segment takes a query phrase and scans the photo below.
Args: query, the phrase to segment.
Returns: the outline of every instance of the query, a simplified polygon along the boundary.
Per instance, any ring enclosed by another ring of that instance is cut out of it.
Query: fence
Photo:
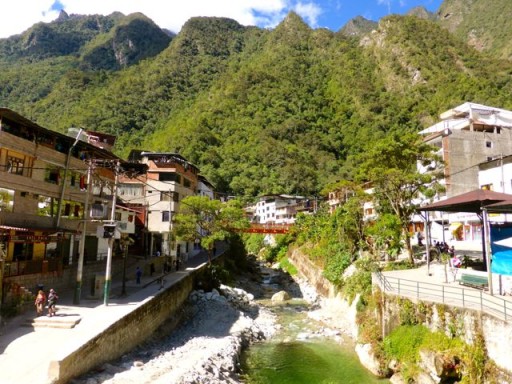
[[[46,273],[62,272],[63,265],[62,258],[51,258],[53,259],[41,260],[11,261],[5,262],[4,267],[4,277],[8,277],[25,275],[29,274]]]
[[[481,311],[498,319],[506,321],[512,321],[512,302],[495,296],[490,295],[478,289],[457,287],[431,283],[408,280],[384,275],[380,272],[376,272],[372,274],[372,284],[379,286],[382,291],[388,294],[396,295],[418,300],[440,303],[445,305]]]

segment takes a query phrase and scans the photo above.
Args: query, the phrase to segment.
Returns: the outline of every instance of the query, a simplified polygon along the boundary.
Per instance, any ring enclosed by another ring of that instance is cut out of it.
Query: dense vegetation
[[[345,30],[337,33],[322,29],[313,30],[292,12],[273,30],[242,26],[233,20],[221,18],[194,18],[189,20],[177,36],[170,36],[141,14],[100,16],[63,15],[53,23],[35,25],[23,34],[0,40],[0,105],[10,108],[46,127],[60,131],[76,126],[118,135],[116,152],[125,157],[131,149],[177,151],[199,166],[204,174],[222,191],[237,195],[252,196],[264,193],[286,193],[318,195],[325,185],[337,180],[353,178],[358,166],[356,155],[364,152],[377,140],[391,133],[415,132],[435,122],[440,112],[467,101],[511,108],[511,64],[473,49],[442,27],[431,16],[415,10],[415,16],[391,16],[381,20],[375,32],[366,33],[376,25],[358,19],[352,23],[357,30],[353,37]],[[493,39],[497,42],[506,38],[493,29]],[[468,20],[476,15],[467,12],[462,20]]]

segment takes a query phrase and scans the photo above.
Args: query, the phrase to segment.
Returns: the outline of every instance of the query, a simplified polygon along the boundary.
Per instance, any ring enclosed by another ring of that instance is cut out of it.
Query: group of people
[[[38,292],[36,296],[35,303],[36,308],[37,316],[43,315],[44,309],[46,305],[48,309],[48,317],[53,317],[56,313],[56,305],[59,298],[55,290],[51,288],[47,297],[45,293],[41,288]]]
[[[450,257],[453,257],[455,253],[455,250],[453,244],[450,248],[446,242],[440,242],[434,241],[434,246],[438,251],[441,255],[441,253],[445,253],[450,255]]]

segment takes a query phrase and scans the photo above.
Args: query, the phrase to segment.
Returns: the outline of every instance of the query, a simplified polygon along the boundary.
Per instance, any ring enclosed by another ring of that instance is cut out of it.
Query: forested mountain
[[[472,11],[465,8],[457,25],[447,26],[441,18],[417,9],[407,16],[388,16],[375,25],[358,18],[349,34],[347,28],[338,32],[321,29],[313,30],[292,12],[273,30],[242,26],[235,21],[223,18],[191,18],[177,36],[171,36],[142,15],[81,16],[64,14],[53,23],[36,25],[23,34],[0,40],[0,105],[15,110],[43,126],[60,131],[76,126],[118,135],[117,153],[125,157],[130,149],[177,151],[199,166],[204,174],[221,190],[234,194],[289,193],[316,194],[329,182],[350,176],[357,165],[357,155],[379,138],[391,132],[417,131],[437,121],[440,112],[467,101],[512,109],[512,62],[503,59],[503,49],[476,50],[461,38],[462,28]],[[464,3],[473,7],[481,0],[447,0],[440,10]],[[508,41],[493,30],[493,47],[505,47]]]

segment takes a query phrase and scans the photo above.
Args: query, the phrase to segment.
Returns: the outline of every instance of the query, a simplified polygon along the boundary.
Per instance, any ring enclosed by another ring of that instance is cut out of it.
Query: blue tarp
[[[512,275],[512,227],[508,226],[498,226],[490,225],[490,233],[492,257],[491,271],[493,273],[505,275]]]

